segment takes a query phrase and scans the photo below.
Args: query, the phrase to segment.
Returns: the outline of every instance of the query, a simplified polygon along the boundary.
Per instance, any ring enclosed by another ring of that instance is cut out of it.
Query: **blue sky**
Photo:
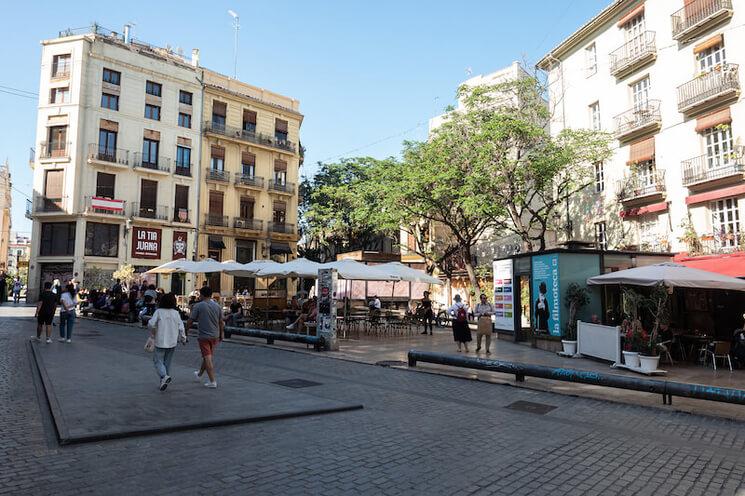
[[[453,102],[455,89],[470,67],[474,75],[493,71],[519,59],[532,63],[608,4],[611,0],[458,0],[391,0],[361,1],[347,0],[263,2],[232,0],[194,1],[60,2],[43,1],[5,3],[0,21],[0,52],[3,68],[0,72],[0,161],[9,160],[13,177],[13,231],[30,232],[30,223],[24,216],[26,198],[32,194],[32,175],[27,163],[35,132],[36,100],[7,94],[7,87],[35,93],[38,89],[40,50],[39,40],[55,37],[62,28],[87,26],[94,21],[117,32],[126,22],[135,22],[134,37],[156,45],[200,49],[202,65],[231,75],[233,64],[233,35],[228,9],[236,10],[241,18],[238,76],[244,81],[299,99],[305,118],[300,134],[307,151],[303,174],[312,175],[316,162],[336,160],[341,156],[368,155],[382,157],[398,154],[402,140],[425,138],[428,119]]]

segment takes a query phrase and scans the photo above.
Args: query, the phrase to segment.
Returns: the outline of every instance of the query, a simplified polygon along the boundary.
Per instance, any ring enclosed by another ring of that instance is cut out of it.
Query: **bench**
[[[101,318],[107,320],[123,320],[126,322],[134,322],[137,320],[132,318],[132,314],[128,313],[114,312],[110,310],[98,309],[90,307],[85,307],[80,310],[81,315],[86,316],[86,318],[89,314],[94,317]]]

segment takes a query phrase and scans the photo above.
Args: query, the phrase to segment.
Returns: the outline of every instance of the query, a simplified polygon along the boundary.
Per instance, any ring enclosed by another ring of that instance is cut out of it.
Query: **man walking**
[[[200,380],[205,371],[210,381],[204,383],[205,387],[212,388],[217,388],[213,359],[214,351],[217,345],[224,337],[224,322],[222,318],[222,307],[211,299],[212,289],[204,285],[200,290],[200,301],[192,309],[186,327],[187,332],[195,321],[198,327],[198,343],[203,358],[200,370],[194,372],[196,380]]]
[[[46,334],[46,343],[48,344],[52,342],[51,337],[51,326],[56,309],[57,303],[57,297],[51,290],[52,286],[51,282],[48,281],[44,283],[44,289],[40,295],[36,310],[37,326],[36,341],[41,341],[42,330],[45,330]]]

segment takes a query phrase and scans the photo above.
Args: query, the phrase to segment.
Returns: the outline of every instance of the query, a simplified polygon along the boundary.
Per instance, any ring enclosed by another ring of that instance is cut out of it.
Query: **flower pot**
[[[660,356],[650,356],[640,355],[639,358],[640,364],[640,368],[645,372],[651,372],[657,370],[659,364]]]
[[[639,353],[637,352],[623,351],[624,362],[627,367],[634,368],[640,368],[640,360]]]
[[[577,342],[576,340],[570,341],[566,340],[562,340],[563,350],[565,354],[570,355],[572,356],[576,354],[577,350]]]

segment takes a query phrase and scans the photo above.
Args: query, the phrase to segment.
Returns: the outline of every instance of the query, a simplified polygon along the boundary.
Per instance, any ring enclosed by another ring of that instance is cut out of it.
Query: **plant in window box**
[[[705,235],[701,235],[700,240],[703,241],[713,241],[715,238],[713,234],[703,234]]]
[[[566,327],[565,338],[562,342],[564,353],[571,356],[575,355],[577,350],[577,314],[582,307],[586,306],[589,302],[589,295],[587,289],[576,283],[571,283],[567,288],[565,295],[564,302],[569,311]]]
[[[682,222],[681,222],[680,226],[683,231],[683,235],[678,239],[687,245],[689,254],[692,255],[700,254],[703,250],[700,240],[690,218],[690,217]]]

